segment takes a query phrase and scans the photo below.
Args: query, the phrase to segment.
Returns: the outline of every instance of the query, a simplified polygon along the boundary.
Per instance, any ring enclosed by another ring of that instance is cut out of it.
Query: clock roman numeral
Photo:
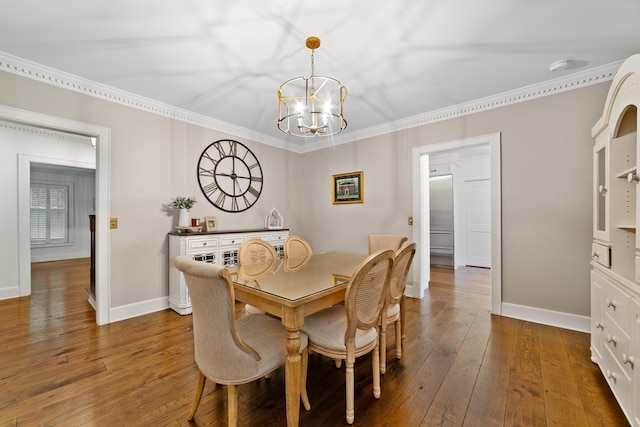
[[[229,142],[230,146],[229,154],[234,157],[237,156],[237,142],[231,140],[227,142]]]
[[[260,194],[258,190],[251,186],[250,186],[247,191],[257,198],[258,198]]]
[[[222,207],[224,204],[226,198],[226,194],[222,192],[221,192],[217,199],[216,200],[216,206]]]
[[[212,162],[215,168],[215,165],[217,165],[218,161],[210,156],[207,152],[203,153],[202,157],[206,158]]]
[[[238,206],[237,197],[233,197],[232,199],[232,203],[231,210],[236,211],[240,210],[239,209]]]
[[[199,168],[199,175],[205,177],[214,177],[214,169],[207,169],[201,166]]]
[[[213,182],[203,187],[202,186],[203,191],[207,194],[208,198],[210,196],[217,191],[218,191],[218,185],[214,182]]]
[[[224,147],[221,144],[217,143],[216,142],[215,146],[218,151],[219,155],[221,158],[226,156],[228,154],[224,151]]]

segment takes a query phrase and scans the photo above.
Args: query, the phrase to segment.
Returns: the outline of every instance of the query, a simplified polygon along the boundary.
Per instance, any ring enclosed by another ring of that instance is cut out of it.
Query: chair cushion
[[[261,358],[256,364],[255,371],[234,372],[234,363],[229,363],[225,369],[228,375],[227,378],[243,378],[243,382],[247,381],[247,377],[254,378],[258,378],[275,369],[284,363],[287,354],[286,347],[286,331],[279,320],[262,314],[253,314],[241,318],[236,321],[236,331],[243,341],[257,351]],[[308,346],[308,340],[306,334],[301,334],[301,351]]]
[[[307,317],[301,331],[307,334],[310,342],[319,346],[333,350],[346,352],[345,338],[345,334],[347,327],[347,319],[344,305],[337,305]],[[363,347],[377,340],[377,336],[376,327],[366,330],[357,329],[355,337],[355,341],[356,349]]]
[[[400,304],[389,304],[387,310],[387,318],[390,320],[395,319],[399,317],[400,311]]]

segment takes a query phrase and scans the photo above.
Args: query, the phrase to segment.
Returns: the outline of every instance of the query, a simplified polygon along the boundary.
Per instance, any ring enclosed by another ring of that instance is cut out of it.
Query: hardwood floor
[[[393,331],[389,340],[387,372],[382,378],[382,396],[378,401],[372,397],[370,357],[356,360],[355,426],[623,426],[628,425],[597,367],[590,360],[588,335],[586,334],[490,315],[490,270],[463,268],[456,270],[432,269],[432,282],[424,300],[407,299],[406,346],[401,360],[395,359]],[[193,424],[185,421],[198,376],[193,358],[191,319],[168,310],[99,327],[95,325],[95,314],[87,302],[89,263],[84,259],[32,265],[32,296],[0,302],[0,426],[226,426],[226,389],[208,383]],[[308,386],[312,409],[308,412],[301,408],[300,426],[344,426],[344,368],[336,369],[333,362],[316,354],[310,356]],[[285,426],[284,373],[282,367],[269,378],[238,387],[239,426]]]

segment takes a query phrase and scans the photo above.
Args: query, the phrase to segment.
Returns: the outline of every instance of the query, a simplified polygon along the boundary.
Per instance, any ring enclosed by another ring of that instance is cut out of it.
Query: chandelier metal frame
[[[320,40],[316,37],[309,37],[306,41],[307,48],[311,49],[311,74],[309,78],[299,77],[291,79],[283,83],[278,90],[279,110],[277,126],[282,132],[299,137],[329,136],[340,133],[348,126],[343,113],[343,104],[347,94],[347,89],[335,78],[323,76],[316,76],[314,66],[314,50],[320,46]]]

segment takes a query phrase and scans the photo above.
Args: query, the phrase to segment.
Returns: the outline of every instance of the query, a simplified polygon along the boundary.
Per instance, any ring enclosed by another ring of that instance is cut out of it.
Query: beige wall
[[[605,83],[425,126],[307,154],[300,161],[300,170],[306,172],[311,196],[302,205],[307,215],[319,219],[302,225],[303,231],[320,251],[343,247],[349,250],[365,250],[367,232],[381,231],[412,235],[411,227],[407,225],[407,217],[412,214],[410,156],[413,147],[500,132],[502,136],[502,290],[503,302],[585,316],[590,316],[589,266],[592,231],[592,148],[591,127],[601,114],[609,84]],[[330,201],[329,175],[352,170],[363,170],[365,174],[365,205],[331,206]]]
[[[210,142],[231,136],[65,90],[0,71],[0,104],[111,128],[111,216],[119,218],[119,229],[111,231],[111,308],[167,296],[167,233],[176,221],[163,210],[163,205],[176,195],[195,195],[199,202],[192,210],[192,216],[216,215],[220,229],[261,227],[268,211],[275,205],[284,217],[286,227],[308,238],[317,252],[334,249],[366,251],[366,235],[371,232],[413,234],[406,217],[412,215],[411,152],[412,147],[498,132],[502,134],[503,301],[510,303],[585,316],[589,316],[589,268],[591,232],[591,127],[600,115],[608,87],[606,83],[374,138],[300,155],[250,141],[240,140],[250,147],[261,161],[265,178],[263,192],[257,204],[242,214],[226,214],[209,205],[198,190],[195,168],[200,153]],[[331,205],[331,174],[364,170],[365,204]]]
[[[270,208],[277,207],[289,225],[295,225],[293,212],[296,208],[288,192],[288,166],[298,155],[250,141],[241,141],[252,149],[261,162],[265,179],[262,195],[254,207],[243,213],[230,214],[217,210],[204,199],[197,184],[196,165],[202,151],[210,142],[231,136],[44,84],[0,71],[0,104],[22,109],[111,128],[110,179],[110,217],[118,217],[118,228],[110,232],[110,251],[111,308],[168,296],[167,259],[168,255],[167,234],[178,220],[163,207],[173,198],[180,195],[194,195],[198,201],[191,213],[193,217],[216,216],[219,227],[225,229],[262,227]],[[0,261],[0,268],[17,271],[15,256],[17,250],[15,246],[5,250],[15,255]],[[18,175],[12,173],[6,186],[13,188]],[[2,151],[4,145],[0,140],[0,152],[3,158],[8,154]],[[0,289],[9,285],[0,278]],[[16,279],[13,274],[11,280],[13,287]]]

